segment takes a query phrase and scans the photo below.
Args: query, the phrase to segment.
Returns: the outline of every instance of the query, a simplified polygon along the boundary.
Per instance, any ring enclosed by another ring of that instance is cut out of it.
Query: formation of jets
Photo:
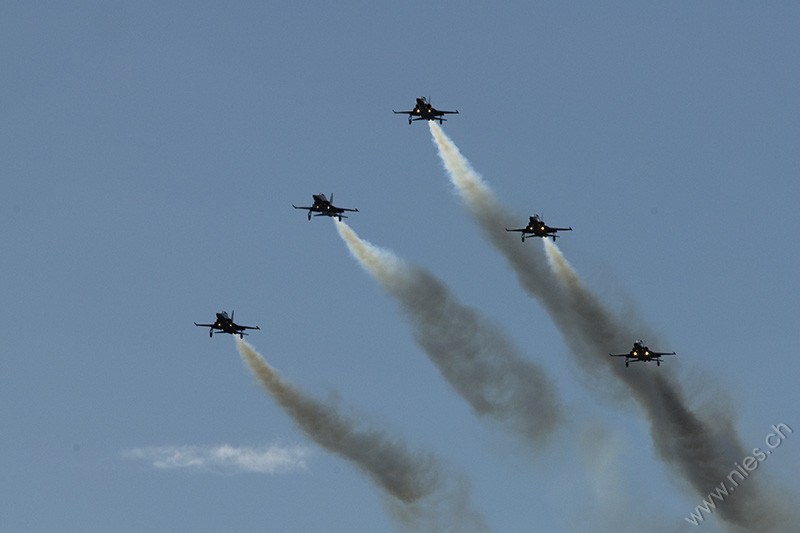
[[[564,228],[558,228],[547,226],[540,218],[538,214],[529,217],[529,223],[525,228],[515,229],[511,229],[505,228],[507,232],[521,232],[522,243],[524,242],[526,237],[542,237],[544,238],[551,237],[555,243],[557,237],[556,232],[561,231],[571,231],[572,227]]]
[[[321,216],[336,217],[339,221],[347,217],[343,212],[358,212],[358,208],[343,208],[333,205],[333,194],[328,199],[323,193],[312,195],[314,203],[310,206],[299,206],[291,205],[296,209],[308,210],[308,221],[312,216]],[[409,123],[420,120],[437,121],[441,124],[446,120],[442,115],[451,114],[459,114],[458,110],[452,111],[438,110],[431,105],[430,100],[423,96],[416,99],[415,108],[409,111],[392,111],[396,114],[407,114]],[[508,232],[520,232],[522,242],[531,237],[551,238],[555,243],[558,231],[572,231],[571,227],[562,228],[547,226],[538,214],[530,215],[528,224],[523,228],[512,229],[504,228]],[[238,335],[242,338],[246,335],[245,330],[259,330],[259,326],[242,326],[235,323],[233,319],[233,310],[230,317],[223,311],[216,314],[216,321],[212,324],[199,324],[195,322],[196,326],[209,327],[209,336],[213,337],[214,332]],[[662,361],[661,357],[667,355],[676,355],[675,352],[655,352],[650,350],[642,340],[636,340],[630,352],[621,354],[608,354],[613,357],[625,357],[625,366],[628,367],[630,362],[640,361],[644,362],[655,361],[659,367]]]
[[[646,346],[642,340],[635,341],[632,349],[628,353],[620,354],[608,354],[613,357],[626,357],[625,364],[627,368],[630,362],[642,361],[643,362],[656,361],[658,367],[662,361],[661,356],[668,355],[676,355],[676,352],[659,352],[651,351],[648,346]]]
[[[238,334],[242,339],[245,334],[244,330],[257,330],[261,328],[257,326],[244,326],[236,324],[233,319],[234,312],[232,310],[231,317],[228,316],[227,312],[223,311],[216,314],[216,321],[212,324],[199,324],[195,322],[195,326],[205,327],[209,327],[209,336],[212,337],[215,330],[219,330],[220,333],[224,333],[236,335]]]
[[[296,209],[301,209],[308,210],[308,219],[310,222],[313,213],[317,213],[313,216],[322,216],[337,217],[340,222],[343,218],[347,218],[347,216],[342,214],[344,212],[357,212],[358,208],[340,208],[333,205],[333,193],[331,193],[331,197],[329,201],[323,193],[312,195],[314,202],[312,206],[292,206]]]

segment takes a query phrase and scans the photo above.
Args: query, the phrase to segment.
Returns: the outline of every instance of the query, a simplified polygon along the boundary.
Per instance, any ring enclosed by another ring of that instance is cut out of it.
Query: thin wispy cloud
[[[306,459],[311,453],[309,449],[300,446],[284,447],[273,445],[266,447],[236,447],[225,444],[214,447],[207,447],[190,445],[176,446],[154,446],[130,449],[121,452],[122,458],[150,462],[154,468],[164,470],[185,469],[225,473],[246,473],[277,474],[306,469]]]

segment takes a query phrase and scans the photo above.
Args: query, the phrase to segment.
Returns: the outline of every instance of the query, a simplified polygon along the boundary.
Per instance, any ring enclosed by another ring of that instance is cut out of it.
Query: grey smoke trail
[[[411,503],[437,490],[439,485],[438,466],[435,458],[429,455],[411,453],[403,443],[389,438],[381,431],[359,429],[357,422],[346,417],[335,409],[306,395],[290,384],[281,379],[278,373],[246,342],[237,338],[237,347],[246,364],[272,396],[307,435],[324,448],[350,461],[375,481],[390,494],[405,503]]]
[[[345,223],[336,222],[337,230],[355,257],[400,303],[412,324],[416,340],[458,394],[467,400],[477,414],[491,417],[535,447],[540,446],[558,425],[562,416],[562,410],[555,389],[538,366],[524,359],[499,328],[474,310],[458,302],[446,285],[424,269],[404,262],[388,251],[382,250],[360,239]]]
[[[624,384],[642,408],[650,424],[651,436],[659,457],[674,468],[692,487],[696,496],[704,497],[730,473],[735,463],[747,455],[734,428],[731,416],[716,420],[714,426],[701,419],[691,410],[680,386],[668,372],[625,372],[624,365],[614,365],[606,354],[614,348],[627,345],[641,333],[641,328],[633,328],[616,317],[585,287],[554,245],[545,240],[546,255],[540,247],[522,246],[503,231],[503,227],[515,219],[499,203],[483,180],[471,167],[452,142],[435,123],[429,122],[431,132],[449,177],[486,237],[507,259],[516,273],[523,289],[531,296],[539,300],[561,332],[572,353],[581,363],[581,367],[591,369],[605,368]],[[751,478],[717,509],[721,517],[733,525],[764,530],[776,523],[776,511],[758,489],[756,481]]]
[[[592,349],[591,354],[601,353],[597,359],[610,367],[614,375],[623,382],[647,414],[656,451],[663,460],[674,467],[699,495],[705,496],[735,468],[735,463],[751,453],[742,445],[734,427],[733,416],[720,406],[719,412],[726,414],[717,417],[713,425],[700,417],[691,410],[680,385],[670,372],[631,373],[624,366],[611,363],[599,350],[610,342],[622,343],[627,328],[588,290],[555,245],[545,241],[545,252],[575,313],[572,320],[580,334],[582,343]],[[735,493],[718,508],[721,517],[733,524],[762,531],[779,525],[781,512],[777,502],[771,503],[762,494],[755,479],[748,479],[747,485],[738,487]]]
[[[246,342],[236,337],[237,349],[246,364],[273,398],[305,433],[319,445],[354,464],[392,497],[386,503],[392,516],[406,527],[413,526],[416,531],[484,531],[488,530],[481,515],[472,509],[469,502],[469,488],[465,481],[447,472],[431,454],[411,453],[404,443],[377,430],[360,428],[357,422],[341,413],[335,408],[313,399],[282,379],[278,373]]]

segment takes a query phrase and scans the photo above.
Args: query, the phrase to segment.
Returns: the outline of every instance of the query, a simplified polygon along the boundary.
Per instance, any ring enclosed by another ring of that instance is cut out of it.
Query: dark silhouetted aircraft
[[[332,205],[333,197],[332,193],[329,201],[323,193],[312,195],[315,203],[311,206],[307,207],[292,205],[296,209],[303,209],[308,210],[308,220],[311,220],[312,212],[317,213],[313,216],[322,216],[337,217],[340,222],[342,218],[347,218],[347,216],[341,214],[346,211],[358,212],[358,209],[340,208]]]
[[[515,229],[504,228],[510,232],[521,232],[522,242],[524,242],[526,237],[541,237],[545,238],[550,237],[555,241],[558,236],[554,234],[559,231],[571,231],[572,227],[564,228],[556,228],[547,226],[540,218],[538,214],[535,214],[529,218],[529,223],[525,228]]]
[[[414,109],[410,111],[392,111],[396,114],[408,114],[409,125],[412,121],[423,120],[438,120],[442,124],[446,119],[442,117],[442,115],[449,114],[459,114],[458,110],[454,111],[441,111],[434,108],[429,101],[424,96],[416,99],[416,105]]]
[[[668,355],[676,355],[676,352],[656,352],[652,351],[646,346],[642,340],[636,340],[630,353],[620,354],[609,354],[611,357],[626,357],[625,365],[628,366],[630,361],[641,361],[645,362],[652,361],[656,361],[658,367],[662,361],[661,356]]]
[[[195,322],[195,326],[210,327],[209,333],[210,337],[213,337],[214,330],[220,330],[220,332],[234,335],[238,334],[242,339],[245,334],[244,330],[250,329],[259,330],[261,327],[241,326],[236,324],[233,320],[234,313],[232,310],[231,317],[228,316],[227,312],[223,311],[216,314],[216,321],[212,324],[199,324]]]

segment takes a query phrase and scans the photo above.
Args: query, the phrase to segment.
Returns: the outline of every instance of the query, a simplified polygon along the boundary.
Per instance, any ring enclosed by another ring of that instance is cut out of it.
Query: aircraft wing
[[[336,208],[339,209],[342,211],[357,212],[358,212],[358,209],[356,208]]]
[[[398,114],[413,114],[416,112],[414,111],[397,111],[393,110],[393,113]]]
[[[626,354],[608,354],[613,357],[628,357],[631,355],[628,353],[624,353]]]
[[[241,326],[237,325],[235,326],[237,330],[244,330],[249,329],[258,330],[261,328],[257,326],[253,327],[249,326]]]
[[[296,209],[302,209],[307,210],[315,208],[313,206],[309,207],[299,206],[295,206],[293,203],[292,206],[293,207]]]
[[[670,353],[664,352],[650,352],[650,355],[658,357],[666,355],[676,355],[676,353],[674,352],[668,352]]]
[[[459,114],[459,112],[458,110],[452,111],[441,111],[437,110],[436,112],[442,114]]]
[[[527,228],[513,229],[504,228],[508,232],[527,232],[528,230]]]
[[[558,228],[548,227],[548,231],[553,231],[551,232],[560,231],[571,231],[572,229],[571,227],[565,228]]]
[[[194,324],[197,326],[204,327],[217,327],[216,324],[199,324],[195,322]]]

